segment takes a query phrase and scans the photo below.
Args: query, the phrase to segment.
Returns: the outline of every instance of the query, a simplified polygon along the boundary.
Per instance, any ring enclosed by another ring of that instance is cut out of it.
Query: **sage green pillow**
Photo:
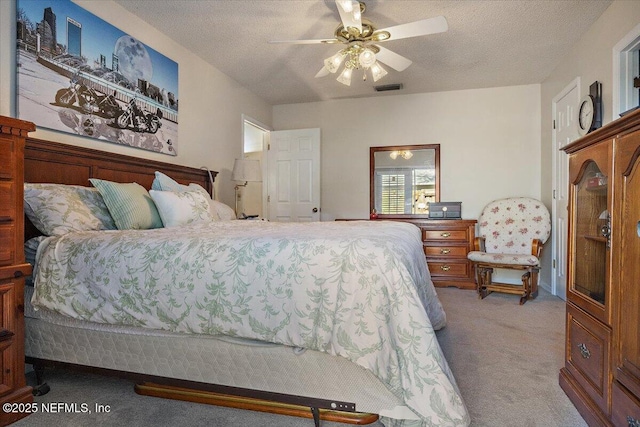
[[[118,229],[122,230],[127,229],[142,229],[161,228],[163,225],[156,207],[147,190],[137,183],[119,183],[97,179],[90,179],[91,184],[98,189]]]

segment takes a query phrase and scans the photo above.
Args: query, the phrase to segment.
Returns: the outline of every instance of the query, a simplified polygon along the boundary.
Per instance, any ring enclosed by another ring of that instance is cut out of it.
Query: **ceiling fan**
[[[370,21],[361,16],[366,9],[365,3],[354,0],[335,0],[341,21],[334,34],[334,38],[324,39],[270,41],[269,43],[311,44],[342,44],[347,45],[335,54],[324,60],[324,65],[315,77],[322,77],[332,73],[336,73],[344,61],[344,68],[337,78],[340,83],[350,86],[353,70],[363,69],[363,80],[367,80],[367,71],[371,72],[372,78],[376,81],[388,74],[380,63],[384,64],[398,71],[402,71],[412,64],[412,61],[378,44],[383,42],[444,32],[448,30],[447,20],[442,16],[417,21],[385,28],[379,29]]]

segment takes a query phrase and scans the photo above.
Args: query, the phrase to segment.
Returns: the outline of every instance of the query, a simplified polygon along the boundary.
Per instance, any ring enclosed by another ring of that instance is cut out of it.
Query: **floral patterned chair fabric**
[[[468,253],[468,259],[474,263],[479,294],[482,298],[492,291],[522,294],[521,304],[537,295],[537,282],[539,267],[539,254],[543,244],[548,239],[551,230],[550,213],[541,201],[523,197],[515,197],[493,201],[484,208],[479,219],[479,236],[476,240],[475,250]],[[502,268],[524,270],[522,278],[523,285],[498,284],[491,282],[491,275],[494,268]]]

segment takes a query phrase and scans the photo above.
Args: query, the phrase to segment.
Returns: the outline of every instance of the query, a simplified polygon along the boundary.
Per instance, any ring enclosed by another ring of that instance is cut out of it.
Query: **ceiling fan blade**
[[[442,16],[435,17],[399,25],[377,30],[376,32],[387,31],[390,35],[389,40],[393,40],[426,35],[444,32],[448,30],[448,25],[446,19]]]
[[[403,71],[412,64],[412,61],[390,50],[377,45],[375,46],[380,49],[376,55],[376,59],[381,62],[398,71]]]
[[[357,28],[359,35],[362,31],[362,26],[361,15],[360,2],[353,0],[335,0],[340,17],[343,25],[346,30],[350,27]]]
[[[318,78],[323,77],[331,73],[329,71],[326,67],[323,66],[321,70],[315,75],[315,78]]]
[[[274,44],[334,44],[341,43],[341,40],[335,39],[323,39],[289,40],[272,40],[267,43]]]

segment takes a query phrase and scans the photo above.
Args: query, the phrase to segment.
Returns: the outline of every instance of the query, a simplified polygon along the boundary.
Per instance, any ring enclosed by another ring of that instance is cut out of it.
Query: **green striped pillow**
[[[137,183],[119,183],[97,179],[90,179],[91,184],[98,189],[118,229],[122,230],[127,229],[142,229],[161,228],[163,225],[156,207],[147,190]]]

